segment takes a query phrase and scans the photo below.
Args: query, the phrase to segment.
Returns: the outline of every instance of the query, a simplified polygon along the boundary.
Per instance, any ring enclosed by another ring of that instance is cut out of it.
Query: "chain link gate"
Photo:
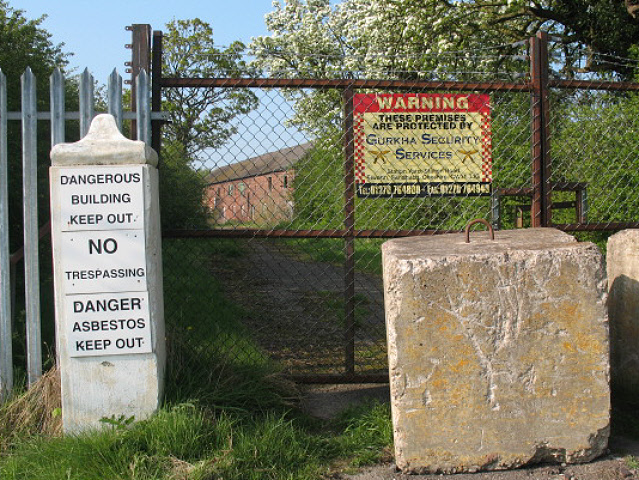
[[[608,232],[637,225],[638,200],[627,198],[625,212],[610,206],[639,185],[639,179],[621,178],[622,168],[614,167],[603,180],[594,164],[596,153],[588,152],[591,164],[577,161],[569,150],[579,143],[578,132],[589,107],[582,92],[637,91],[637,84],[591,80],[552,81],[548,74],[548,37],[543,33],[519,45],[524,55],[512,55],[521,68],[513,72],[455,72],[448,77],[426,81],[421,73],[416,80],[376,80],[352,78],[295,79],[265,78],[166,78],[161,75],[162,34],[155,31],[153,71],[154,110],[161,91],[168,89],[250,89],[259,101],[259,108],[240,119],[239,133],[223,146],[200,154],[196,170],[206,182],[207,226],[164,231],[165,255],[179,255],[185,276],[202,267],[219,281],[226,297],[242,310],[243,328],[266,356],[275,360],[297,381],[317,383],[388,382],[380,246],[384,239],[461,231],[470,219],[485,218],[497,228],[554,226],[570,232]],[[490,95],[492,146],[492,194],[488,196],[437,196],[398,198],[360,198],[356,196],[353,108],[353,95],[370,92],[469,93]],[[319,138],[294,127],[292,104],[314,96],[329,106],[324,113],[332,118],[334,130]],[[166,284],[166,300],[170,314],[180,318],[183,306],[199,293],[192,291],[172,297],[172,284]],[[230,346],[239,362],[251,355],[243,340],[219,330],[220,341]],[[607,196],[608,208],[602,205],[605,188],[615,181],[622,187]],[[478,65],[484,55],[500,55],[500,51],[478,52]],[[603,95],[590,95],[590,101],[604,103]],[[577,137],[572,144],[566,140],[570,128]],[[629,169],[633,161],[629,152],[623,160]],[[185,329],[198,320],[183,318]],[[630,153],[638,141],[626,139]],[[154,124],[154,139],[159,139],[158,124]],[[550,138],[562,141],[553,144],[551,164]]]

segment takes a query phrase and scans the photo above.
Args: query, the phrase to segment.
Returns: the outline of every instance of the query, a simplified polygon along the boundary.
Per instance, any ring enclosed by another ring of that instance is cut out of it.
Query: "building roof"
[[[209,184],[221,183],[250,177],[254,177],[288,170],[294,166],[299,160],[303,158],[312,147],[312,143],[308,142],[297,146],[289,147],[273,152],[268,153],[239,162],[224,166],[213,170],[208,177]]]

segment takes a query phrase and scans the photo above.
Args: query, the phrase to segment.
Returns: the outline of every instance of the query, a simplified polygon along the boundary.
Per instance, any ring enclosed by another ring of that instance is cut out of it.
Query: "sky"
[[[105,1],[86,0],[8,0],[12,8],[24,10],[27,19],[34,19],[46,14],[46,18],[41,26],[50,33],[54,44],[64,43],[63,51],[75,54],[70,58],[71,66],[77,68],[77,74],[87,67],[99,83],[106,84],[108,76],[114,68],[126,79],[124,62],[130,61],[131,51],[124,48],[126,44],[131,43],[131,32],[126,31],[125,27],[132,24],[150,24],[153,30],[164,30],[165,24],[173,19],[199,18],[213,26],[215,44],[227,45],[236,39],[248,43],[252,37],[268,34],[265,26],[264,15],[273,10],[272,0],[112,0]]]

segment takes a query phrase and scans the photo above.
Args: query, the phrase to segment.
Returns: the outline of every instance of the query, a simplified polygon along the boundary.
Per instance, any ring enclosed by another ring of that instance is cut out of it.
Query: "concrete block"
[[[162,399],[166,358],[164,321],[162,271],[157,155],[142,142],[129,140],[121,135],[111,115],[99,115],[94,120],[86,137],[77,143],[56,145],[51,151],[52,165],[50,169],[52,230],[56,319],[57,360],[61,373],[62,416],[64,433],[76,433],[101,427],[103,417],[134,417],[136,421],[146,418],[156,411]]]
[[[593,243],[578,243],[568,235],[550,228],[496,232],[494,242],[486,232],[473,233],[467,245],[462,234],[396,239],[385,243],[382,249],[392,408],[397,466],[406,473],[451,473],[506,469],[538,462],[584,462],[603,454],[607,446],[610,420],[608,324],[606,310],[606,277],[601,253]]]
[[[609,296],[608,303],[610,322],[611,352],[611,385],[614,393],[636,396],[639,392],[639,238],[639,230],[632,229],[619,232],[609,238],[607,246],[607,270],[609,282]]]

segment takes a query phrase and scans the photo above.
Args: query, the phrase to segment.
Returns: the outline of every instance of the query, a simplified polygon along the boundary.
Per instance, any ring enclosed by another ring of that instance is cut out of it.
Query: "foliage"
[[[637,63],[620,57],[636,56],[639,39],[639,19],[634,19],[623,3],[604,0],[571,1],[475,0],[461,2],[398,0],[345,0],[336,4],[327,0],[289,0],[276,3],[265,19],[271,34],[256,38],[250,46],[258,67],[278,77],[327,78],[376,78],[442,80],[496,80],[530,70],[521,58],[527,39],[543,28],[552,36],[550,64],[566,78],[596,73],[600,79],[630,79]],[[636,108],[623,102],[627,95],[590,94],[552,91],[553,181],[587,182],[591,218],[625,220],[636,218],[637,207],[628,192],[636,184],[628,158],[633,146],[632,127],[611,129],[615,117],[633,119]],[[342,100],[337,90],[284,91],[297,112],[291,122],[315,138],[316,151],[298,165],[295,199],[299,223],[339,229],[343,219],[341,183],[343,156],[341,150]],[[355,221],[358,228],[461,228],[470,217],[486,217],[491,207],[483,198],[462,198],[405,199],[356,201]],[[524,187],[530,185],[530,100],[526,94],[492,92],[491,101],[494,188]],[[509,215],[518,205],[528,203],[530,198],[502,197],[502,212]],[[553,192],[554,202],[574,201],[574,192]],[[574,211],[563,210],[554,220],[566,223],[574,221]],[[608,158],[601,171],[595,167]],[[513,227],[509,219],[501,225]],[[617,212],[606,217],[604,210]],[[579,173],[571,176],[566,171]]]
[[[345,0],[332,7],[329,0],[289,0],[284,2],[274,1],[274,10],[266,16],[267,26],[271,32],[270,36],[256,38],[251,47],[258,54],[260,63],[276,74],[291,72],[303,77],[317,78],[330,75],[339,67],[351,72],[394,71],[416,71],[437,68],[442,59],[433,55],[488,48],[525,40],[542,29],[557,37],[564,46],[580,46],[600,55],[628,56],[631,48],[639,41],[639,24],[624,7],[623,3],[606,0],[543,0],[531,2],[524,0],[473,0],[461,2],[430,0]],[[503,66],[504,58],[497,58],[490,61]],[[615,69],[615,65],[597,65],[598,68]]]
[[[293,193],[296,218],[308,228],[331,228],[338,229],[343,226],[343,167],[342,152],[339,137],[328,137],[317,142],[307,155],[297,162]]]
[[[63,53],[62,46],[52,43],[50,34],[41,25],[45,16],[32,20],[26,17],[23,10],[12,8],[7,1],[0,0],[0,68],[6,77],[8,111],[21,111],[21,76],[29,66],[36,79],[37,108],[41,111],[47,111],[49,102],[48,79],[56,66],[64,69],[67,63],[67,54]],[[22,194],[21,131],[19,123],[9,121],[8,126],[8,140],[9,170],[8,174],[9,190],[9,203],[10,243],[12,252],[22,245]],[[48,193],[48,173],[50,141],[50,133],[48,124],[43,128],[39,128],[37,140],[38,170],[38,208],[41,225],[45,223],[49,216]],[[67,100],[68,108],[72,109],[78,97],[71,94],[77,90],[77,82],[67,82]]]
[[[7,1],[0,0],[0,40],[3,46],[0,50],[0,63],[3,73],[9,78],[18,80],[18,82],[11,82],[7,89],[8,105],[9,110],[20,110],[20,89],[19,78],[27,67],[31,68],[36,77],[46,79],[56,66],[62,67],[67,64],[67,55],[62,52],[62,45],[54,45],[51,41],[51,35],[40,26],[47,16],[42,16],[34,20],[26,18],[23,10],[12,8]],[[48,95],[42,95],[41,98],[48,99]]]
[[[175,142],[164,142],[161,162],[159,170],[159,183],[161,218],[163,230],[190,229],[203,228],[206,224],[208,213],[204,202],[206,184],[204,175],[191,167],[188,155],[186,154],[184,146]]]
[[[621,222],[636,221],[639,205],[635,192],[639,186],[639,173],[636,168],[636,152],[639,147],[639,141],[635,133],[639,125],[639,97],[636,93],[622,94],[605,92],[586,95],[575,94],[572,102],[565,102],[555,105],[555,114],[561,121],[556,121],[552,132],[553,174],[555,181],[582,182],[586,184],[588,201],[588,222]],[[574,214],[567,217],[567,213],[554,215],[554,223],[569,223]],[[553,195],[553,201],[562,201],[561,194]]]
[[[208,213],[205,206],[206,171],[197,171],[195,164],[199,154],[207,149],[221,147],[237,130],[235,124],[240,116],[246,114],[255,108],[258,102],[256,95],[247,89],[227,88],[164,88],[163,108],[170,120],[163,128],[163,152],[160,171],[161,210],[163,229],[189,229],[205,227]],[[167,24],[164,39],[164,52],[163,76],[170,77],[202,78],[207,77],[240,77],[252,72],[243,59],[244,44],[236,42],[225,48],[219,48],[214,45],[212,28],[208,23],[196,18],[188,20],[173,20]]]
[[[256,57],[255,65],[277,77],[326,78],[349,77],[444,80],[469,80],[480,75],[522,71],[521,54],[525,52],[525,41],[541,29],[547,30],[556,41],[551,44],[552,65],[570,77],[582,71],[607,71],[627,77],[631,74],[627,66],[614,60],[615,56],[628,56],[639,39],[639,21],[632,18],[620,3],[607,0],[569,1],[550,0],[531,2],[524,0],[475,0],[459,2],[432,0],[427,1],[403,0],[345,0],[332,6],[329,0],[289,0],[285,2],[274,2],[274,10],[265,16],[270,35],[255,38],[250,47]],[[340,98],[336,91],[287,91],[288,99],[294,102],[297,115],[293,121],[297,126],[318,136],[328,135],[327,127],[340,128]]]
[[[164,129],[165,138],[171,143],[177,143],[183,147],[188,158],[193,161],[196,154],[207,148],[217,148],[237,132],[233,123],[239,115],[246,114],[257,106],[257,98],[250,90],[234,88],[213,89],[209,88],[173,88],[164,90],[163,110],[168,113],[169,122]],[[164,39],[164,53],[163,76],[170,77],[204,78],[209,77],[239,77],[250,74],[252,70],[246,64],[242,57],[245,46],[240,42],[234,42],[223,50],[214,45],[212,28],[209,24],[197,18],[188,20],[173,20],[167,24]]]

